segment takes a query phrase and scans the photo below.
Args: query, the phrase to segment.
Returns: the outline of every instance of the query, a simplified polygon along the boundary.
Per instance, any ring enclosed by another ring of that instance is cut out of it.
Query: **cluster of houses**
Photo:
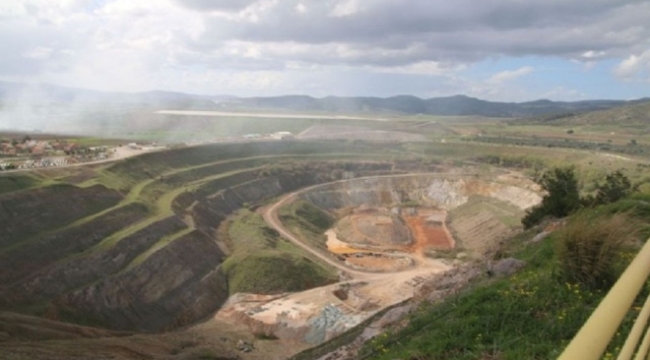
[[[28,139],[24,139],[20,142],[14,139],[10,141],[6,140],[0,143],[0,153],[7,156],[31,155],[38,156],[55,154],[56,153],[70,155],[85,151],[85,149],[77,144],[64,141],[40,141]]]
[[[93,161],[107,159],[110,150],[106,146],[94,147],[85,147],[75,143],[62,140],[33,140],[28,137],[26,137],[21,140],[4,140],[0,141],[0,155],[5,157],[4,161],[0,161],[0,171],[19,169],[26,169],[56,167],[68,165],[70,163]],[[9,162],[9,158],[13,158],[13,161]]]
[[[284,131],[281,131],[266,135],[258,134],[247,134],[242,136],[243,138],[247,140],[262,139],[269,139],[267,138],[278,140],[293,139],[294,137],[292,133],[290,132]]]

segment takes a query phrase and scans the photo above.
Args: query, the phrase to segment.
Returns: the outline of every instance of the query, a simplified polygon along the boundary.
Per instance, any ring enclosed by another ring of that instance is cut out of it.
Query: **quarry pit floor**
[[[332,229],[328,233],[331,255],[313,248],[287,229],[278,218],[278,210],[296,199],[298,194],[310,190],[308,188],[284,196],[277,202],[260,210],[267,225],[277,231],[285,238],[339,271],[339,282],[305,291],[272,296],[249,294],[239,294],[232,297],[215,316],[216,321],[246,324],[251,332],[288,340],[300,340],[313,345],[321,343],[355,326],[385,308],[414,297],[416,287],[428,279],[451,268],[448,263],[425,256],[425,249],[430,247],[453,248],[453,239],[443,224],[446,213],[433,209],[418,209],[402,216],[415,238],[412,244],[373,246],[372,250],[357,248],[337,239]],[[381,216],[368,210],[354,215],[351,219],[356,223]],[[435,226],[427,225],[426,218],[436,218]]]

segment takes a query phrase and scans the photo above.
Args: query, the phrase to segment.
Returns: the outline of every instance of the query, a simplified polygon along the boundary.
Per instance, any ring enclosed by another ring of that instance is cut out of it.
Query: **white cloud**
[[[487,83],[498,84],[504,83],[529,74],[534,71],[534,68],[529,66],[525,66],[514,70],[508,70],[496,73],[487,79]]]
[[[456,82],[472,64],[488,59],[519,59],[534,55],[539,62],[548,59],[574,59],[587,69],[607,59],[620,61],[614,72],[617,78],[629,80],[648,78],[650,52],[650,27],[646,26],[650,3],[636,0],[594,0],[587,6],[580,0],[546,1],[457,0],[453,5],[443,0],[410,0],[408,6],[398,0],[0,0],[0,48],[11,49],[0,56],[0,78],[54,83],[108,90],[136,91],[160,88],[205,93],[232,93],[247,95],[308,91],[313,94],[347,94],[390,95],[396,93],[468,93],[492,98],[519,99],[537,96],[517,88],[534,69],[527,66]]]
[[[295,11],[300,14],[304,14],[307,13],[308,9],[307,8],[303,3],[296,4]]]
[[[585,52],[581,55],[583,58],[590,59],[599,58],[605,56],[606,54],[606,52],[602,51],[596,51],[590,50]]]
[[[336,4],[330,13],[330,16],[337,17],[348,17],[353,15],[361,11],[361,6],[358,0],[343,0],[336,3]]]
[[[50,58],[51,54],[52,54],[53,50],[52,48],[44,47],[37,47],[28,51],[23,54],[23,57],[30,59],[46,59]]]
[[[614,70],[615,75],[626,80],[636,80],[640,79],[645,80],[650,80],[650,49],[638,55],[631,55],[619,63]]]

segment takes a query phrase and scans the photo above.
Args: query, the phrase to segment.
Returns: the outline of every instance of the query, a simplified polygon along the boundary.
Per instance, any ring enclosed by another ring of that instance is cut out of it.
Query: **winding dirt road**
[[[347,274],[353,275],[355,279],[362,280],[369,280],[384,279],[388,276],[393,276],[399,273],[411,273],[415,269],[412,269],[394,272],[382,273],[353,269],[313,248],[305,243],[289,231],[279,219],[277,212],[279,208],[295,200],[298,195],[316,188],[338,183],[368,179],[385,178],[408,177],[431,175],[447,175],[447,173],[412,173],[410,174],[384,175],[342,180],[321,184],[311,186],[286,195],[272,205],[266,208],[262,212],[263,218],[268,225],[277,231],[285,238],[306,251],[312,254],[322,261]],[[417,268],[423,269],[440,268],[441,264],[433,260],[426,260],[420,257],[409,254],[403,254],[414,260]],[[453,173],[453,175],[471,175],[469,174]]]
[[[346,273],[355,275],[356,277],[365,279],[375,277],[373,273],[360,271],[348,268],[340,263],[316,250],[304,243],[284,227],[277,214],[277,210],[284,205],[293,201],[298,193],[308,190],[309,188],[297,192],[291,193],[280,200],[268,208],[263,213],[263,217],[266,223],[281,234],[285,238],[318,258],[324,262]]]

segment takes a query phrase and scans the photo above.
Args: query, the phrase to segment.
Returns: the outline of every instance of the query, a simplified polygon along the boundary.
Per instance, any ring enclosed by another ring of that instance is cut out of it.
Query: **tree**
[[[578,182],[576,177],[574,168],[570,167],[564,168],[556,168],[543,174],[537,181],[546,193],[543,198],[541,204],[528,211],[522,220],[524,227],[529,228],[541,222],[545,217],[550,216],[561,218],[573,213],[581,207],[580,198],[578,188]]]
[[[615,202],[629,195],[631,190],[631,184],[628,178],[619,171],[615,171],[607,175],[604,184],[597,184],[596,188],[595,205],[607,204]]]

